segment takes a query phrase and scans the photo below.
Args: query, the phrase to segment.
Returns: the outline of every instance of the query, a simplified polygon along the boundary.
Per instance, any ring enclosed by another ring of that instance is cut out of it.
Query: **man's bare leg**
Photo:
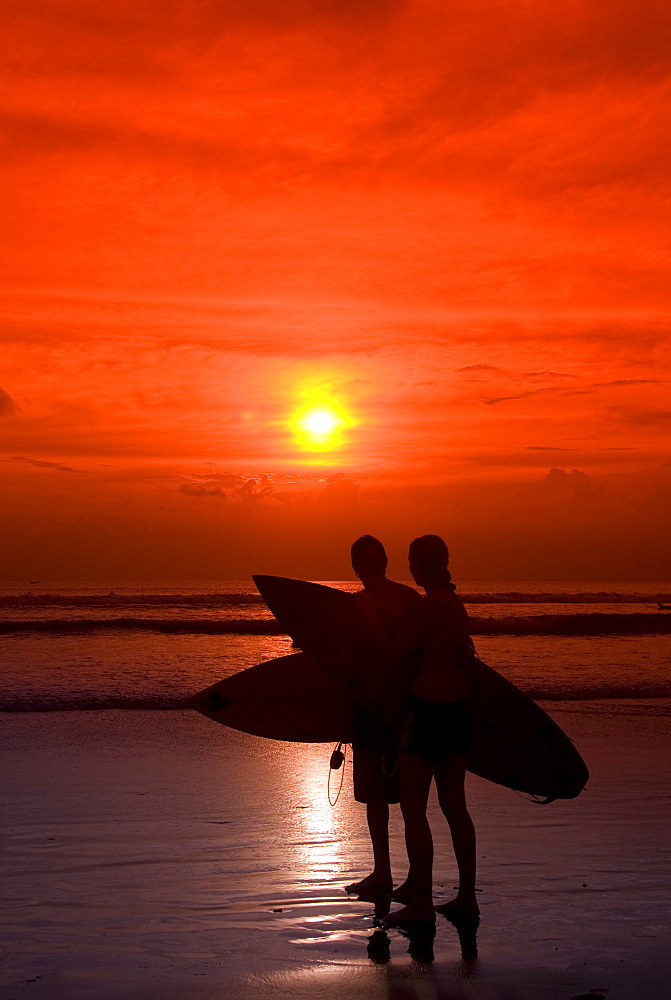
[[[373,872],[365,878],[346,887],[347,892],[359,894],[367,892],[390,893],[393,885],[392,880],[389,849],[389,808],[387,802],[375,801],[366,804],[367,821],[373,850],[374,864]]]

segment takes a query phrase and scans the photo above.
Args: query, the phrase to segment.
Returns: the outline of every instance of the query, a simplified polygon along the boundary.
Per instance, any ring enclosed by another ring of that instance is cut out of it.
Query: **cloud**
[[[251,478],[233,474],[216,474],[206,479],[194,479],[180,484],[178,488],[179,492],[185,495],[195,497],[218,497],[241,503],[246,506],[251,506],[271,498],[276,493],[275,489],[267,475]]]
[[[259,480],[254,478],[247,480],[237,488],[237,496],[247,505],[252,505],[268,499],[274,494],[275,489],[270,485],[267,476],[261,476]]]
[[[584,497],[592,491],[592,484],[590,476],[582,470],[572,469],[568,474],[565,469],[551,468],[544,481],[544,488],[548,493],[560,496],[569,496],[575,499]]]
[[[647,429],[666,429],[671,427],[671,411],[659,409],[648,409],[641,407],[611,407],[610,412],[616,419],[633,427]]]
[[[535,382],[556,379],[562,379],[574,377],[574,376],[568,373],[564,373],[551,371],[533,371],[529,372],[521,372],[517,377],[521,380],[527,380],[531,382]]]
[[[358,504],[360,496],[360,484],[341,473],[328,477],[326,487],[317,495],[317,501],[320,507],[344,511],[350,510]]]
[[[14,414],[17,412],[18,408],[15,402],[9,394],[5,390],[0,387],[0,416],[9,416]]]
[[[662,380],[656,379],[621,379],[608,382],[593,383],[594,387],[616,387],[646,384],[661,384]]]
[[[457,369],[457,373],[462,374],[467,374],[473,376],[494,374],[508,374],[505,369],[485,363],[476,364],[470,365]]]
[[[565,396],[586,395],[599,388],[606,388],[627,387],[637,385],[648,385],[663,384],[663,380],[655,379],[620,379],[606,382],[593,382],[586,386],[570,388],[561,386],[546,386],[542,388],[512,395],[489,398],[481,400],[486,405],[494,405],[502,402],[519,399],[524,399],[543,394],[556,393]],[[532,382],[541,382],[549,379],[568,378],[575,377],[566,373],[546,372],[527,372],[516,376],[512,373],[508,373],[509,377]]]
[[[226,495],[223,489],[219,486],[209,485],[201,483],[182,483],[179,487],[179,491],[184,494],[190,496],[215,496],[222,497]]]
[[[83,2],[14,12],[7,29],[17,38],[9,50],[10,65],[21,82],[23,99],[10,109],[20,148],[72,152],[101,152],[115,161],[134,160],[140,168],[166,159],[175,167],[265,190],[350,180],[370,187],[372,178],[429,181],[437,185],[512,187],[522,199],[559,194],[574,199],[578,190],[610,189],[619,183],[638,185],[664,174],[665,112],[668,107],[668,29],[658,0],[643,0],[635,9],[598,2],[587,5],[565,0],[545,10],[484,1],[475,12],[469,0],[449,4],[384,0],[363,4],[324,2],[218,4],[207,2],[159,10],[154,4],[125,5],[111,17]]]
[[[536,396],[556,391],[551,388],[543,388],[513,395],[490,398],[481,400],[486,405],[495,405],[502,402],[514,400],[530,398]]]
[[[5,461],[15,462],[40,468],[48,468],[71,473],[83,473],[84,470],[73,468],[64,464],[32,459],[27,457],[19,456],[13,456]]]

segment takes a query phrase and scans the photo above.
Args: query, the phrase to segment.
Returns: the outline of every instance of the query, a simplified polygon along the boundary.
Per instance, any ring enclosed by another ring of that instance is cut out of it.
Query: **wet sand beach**
[[[671,795],[667,784],[670,702],[660,699],[546,704],[583,754],[593,776],[580,799],[543,806],[469,775],[468,790],[479,837],[481,922],[477,934],[461,934],[441,916],[434,938],[375,930],[373,904],[347,897],[342,887],[368,871],[370,862],[363,809],[352,802],[349,767],[340,801],[333,810],[325,797],[330,747],[281,744],[237,734],[189,712],[121,711],[7,713],[2,716],[3,882],[1,996],[7,1000],[85,998],[145,1000],[162,997],[184,1000],[359,997],[369,1000],[531,1000],[601,995],[613,1000],[666,1000],[671,969],[668,941]],[[433,801],[430,813],[436,836],[436,896],[447,899],[456,880],[446,829]],[[391,849],[397,881],[406,874],[401,819],[394,809]]]

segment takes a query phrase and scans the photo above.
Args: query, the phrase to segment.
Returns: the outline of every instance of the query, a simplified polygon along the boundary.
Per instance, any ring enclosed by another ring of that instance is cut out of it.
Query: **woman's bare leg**
[[[465,913],[477,915],[479,911],[475,890],[476,868],[476,836],[474,826],[466,805],[465,790],[466,754],[447,754],[436,768],[435,776],[440,806],[449,824],[459,875],[459,887],[457,896],[449,902],[436,907],[438,911],[446,914],[455,913]]]
[[[405,827],[405,840],[409,863],[408,879],[401,888],[405,898],[413,900],[400,910],[393,912],[385,922],[390,925],[409,922],[435,920],[432,895],[433,841],[426,813],[428,798],[433,772],[433,766],[418,755],[402,752],[399,761],[399,769],[401,785],[401,806]]]

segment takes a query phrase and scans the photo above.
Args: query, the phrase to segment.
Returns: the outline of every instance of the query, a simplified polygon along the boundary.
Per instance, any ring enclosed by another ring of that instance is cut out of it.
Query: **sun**
[[[341,406],[330,401],[311,401],[300,408],[289,421],[295,435],[302,447],[314,451],[322,451],[333,450],[341,446],[343,442],[342,437],[345,430],[353,425],[354,421],[345,412]]]
[[[332,434],[339,425],[340,422],[338,417],[332,410],[321,408],[310,411],[304,418],[302,422],[304,430],[315,437],[326,437]]]

